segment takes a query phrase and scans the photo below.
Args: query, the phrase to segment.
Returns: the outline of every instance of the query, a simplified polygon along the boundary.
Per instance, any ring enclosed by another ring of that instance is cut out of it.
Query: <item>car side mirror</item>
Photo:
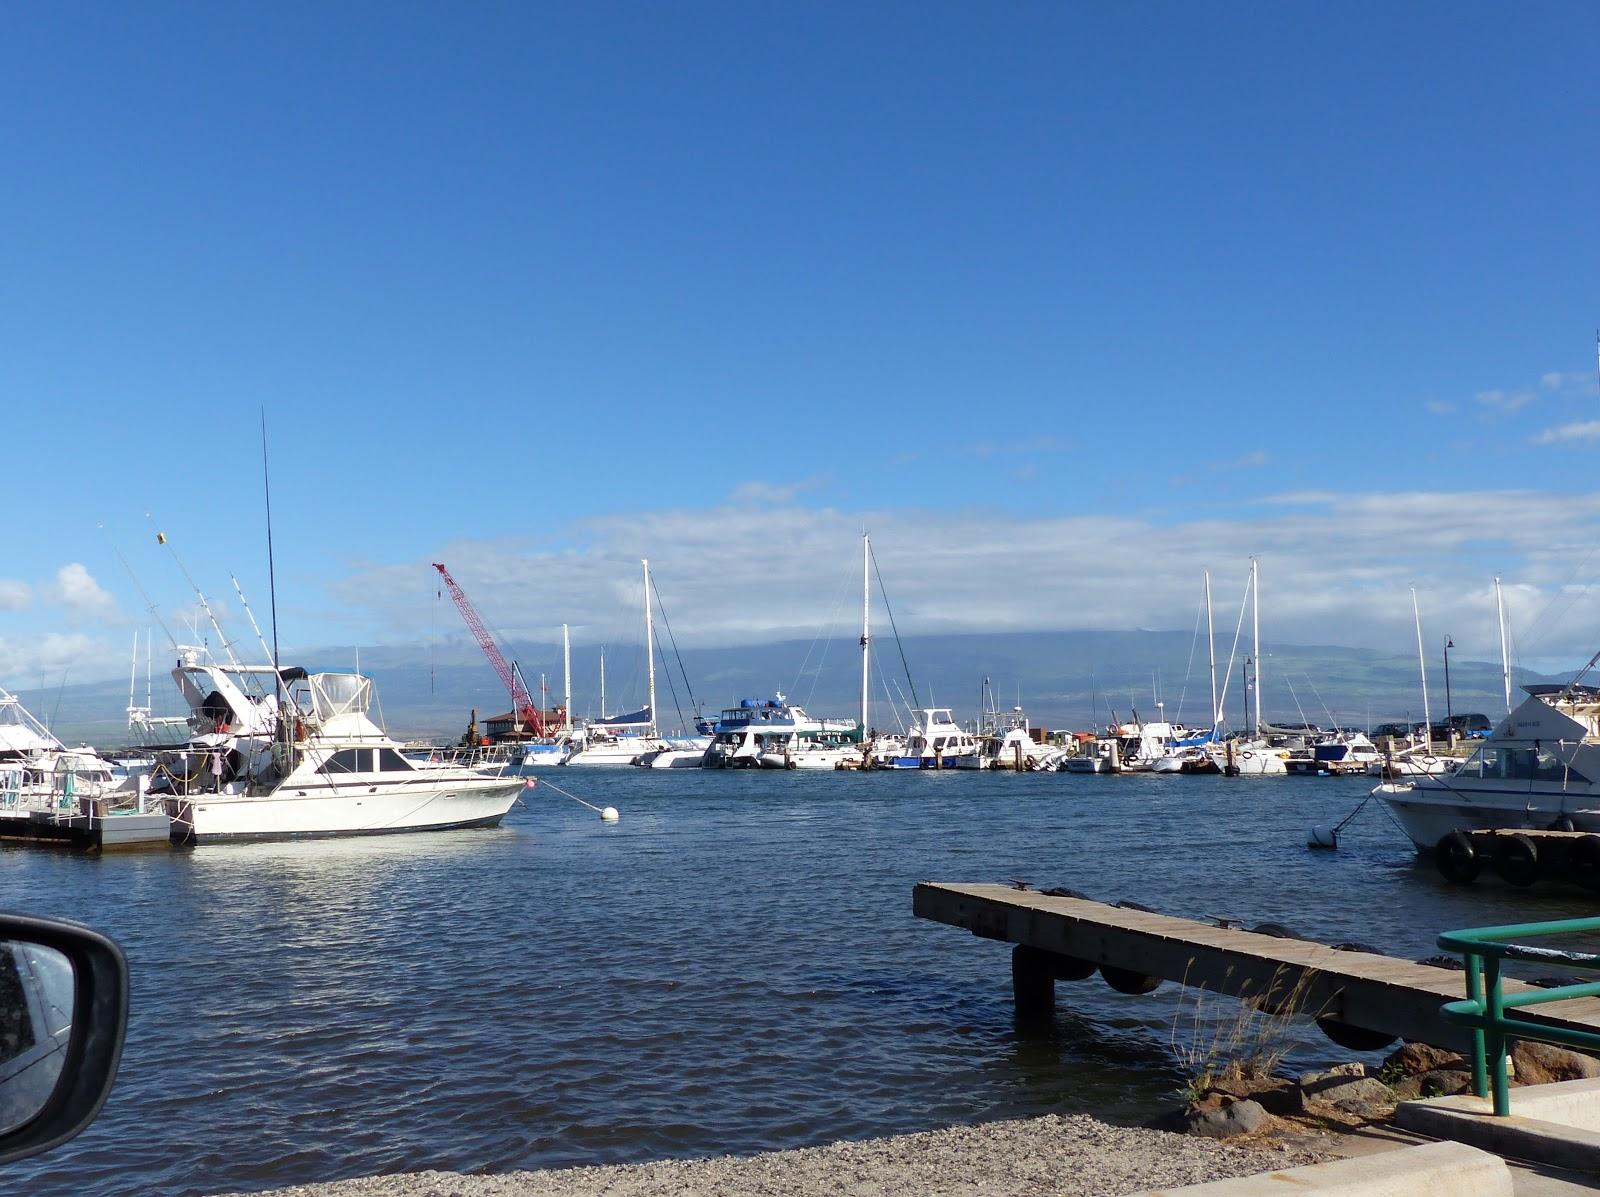
[[[0,914],[0,1164],[44,1151],[75,1136],[96,1117],[113,1085],[124,1041],[128,1007],[128,975],[125,957],[114,941],[82,925],[58,920]]]

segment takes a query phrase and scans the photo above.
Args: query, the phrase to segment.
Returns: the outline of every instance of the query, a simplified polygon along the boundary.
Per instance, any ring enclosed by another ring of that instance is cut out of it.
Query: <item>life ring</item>
[[[1448,881],[1456,883],[1470,883],[1475,880],[1481,870],[1482,862],[1470,838],[1464,831],[1457,829],[1441,838],[1435,848],[1436,864],[1441,875]]]
[[[1569,859],[1569,868],[1574,879],[1585,888],[1600,891],[1600,835],[1590,835],[1583,837],[1572,844]]]
[[[1241,759],[1248,760],[1253,759],[1253,753],[1249,749],[1241,752]]]
[[[1508,883],[1521,887],[1531,886],[1538,878],[1540,870],[1538,848],[1530,837],[1518,834],[1497,837],[1493,855],[1493,862],[1496,873]]]

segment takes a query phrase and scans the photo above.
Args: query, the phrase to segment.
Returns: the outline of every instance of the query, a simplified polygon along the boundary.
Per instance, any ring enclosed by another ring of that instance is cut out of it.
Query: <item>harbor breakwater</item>
[[[302,843],[243,845],[100,859],[0,848],[5,907],[81,919],[118,937],[134,968],[133,1018],[123,1073],[102,1118],[72,1145],[7,1170],[0,1193],[171,1194],[250,1190],[421,1169],[487,1172],[758,1152],[1056,1113],[1090,1112],[1114,1122],[1140,1122],[1169,1105],[1186,1079],[1169,1046],[1190,1015],[1176,986],[1136,999],[1091,982],[1071,987],[1048,1027],[1022,1027],[1014,1017],[1005,949],[912,918],[909,891],[916,880],[1027,880],[1179,914],[1278,922],[1317,939],[1359,939],[1396,954],[1430,955],[1439,929],[1581,913],[1583,895],[1445,886],[1373,805],[1345,832],[1339,853],[1308,852],[1305,828],[1347,815],[1367,792],[1365,779],[1257,779],[979,775],[689,774],[622,770],[563,773],[562,785],[623,813],[619,824],[537,789],[499,830]],[[1308,1026],[1291,1068],[1347,1057]]]

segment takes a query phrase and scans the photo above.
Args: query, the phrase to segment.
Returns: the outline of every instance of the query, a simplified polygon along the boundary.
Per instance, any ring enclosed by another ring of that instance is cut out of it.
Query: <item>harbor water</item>
[[[1051,1112],[1087,1112],[1112,1121],[1140,1122],[1170,1105],[1186,1076],[1171,1047],[1193,1028],[1193,998],[1172,984],[1147,997],[1121,996],[1095,980],[1060,987],[1060,1009],[1049,1027],[1018,1026],[1012,1012],[1008,947],[911,917],[911,888],[917,880],[1028,881],[1192,917],[1281,923],[1306,936],[1423,958],[1441,929],[1587,914],[1593,905],[1575,891],[1446,886],[1373,802],[1358,815],[1335,853],[1307,850],[1306,829],[1347,816],[1368,792],[1368,780],[977,774],[835,774],[617,770],[553,770],[553,781],[623,815],[615,825],[542,786],[499,829],[88,857],[0,846],[0,908],[83,920],[120,940],[130,960],[135,991],[123,1070],[101,1118],[72,1144],[0,1171],[0,1194],[200,1194],[429,1168],[475,1172],[757,1151]],[[1308,1026],[1289,1066],[1349,1058]]]

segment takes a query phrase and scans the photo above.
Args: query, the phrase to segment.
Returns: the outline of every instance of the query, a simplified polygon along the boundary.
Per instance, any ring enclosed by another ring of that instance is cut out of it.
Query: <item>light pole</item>
[[[1453,645],[1453,640],[1447,635],[1444,647],[1444,669],[1447,704],[1447,735],[1452,746],[1455,738],[1455,729],[1453,723],[1453,712],[1451,702],[1449,662],[1449,652]]]

